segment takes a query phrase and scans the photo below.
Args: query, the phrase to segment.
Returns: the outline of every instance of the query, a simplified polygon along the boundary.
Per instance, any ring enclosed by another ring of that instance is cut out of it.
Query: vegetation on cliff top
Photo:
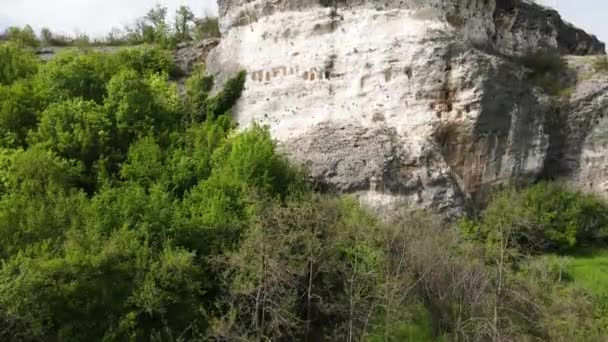
[[[157,5],[148,11],[146,15],[136,20],[134,24],[126,26],[122,29],[114,28],[106,37],[91,39],[87,34],[78,34],[71,36],[52,32],[49,28],[42,28],[38,36],[34,31],[31,26],[27,25],[23,27],[10,27],[0,34],[0,40],[10,41],[21,47],[35,48],[52,46],[57,47],[73,46],[77,47],[100,46],[113,46],[151,44],[156,44],[166,48],[173,47],[182,42],[198,41],[202,39],[219,37],[220,35],[217,17],[206,15],[202,17],[197,17],[188,6],[180,6],[172,18],[169,17],[167,7]]]

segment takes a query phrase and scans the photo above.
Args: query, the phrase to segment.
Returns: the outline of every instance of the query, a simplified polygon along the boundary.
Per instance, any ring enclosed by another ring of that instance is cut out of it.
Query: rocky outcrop
[[[548,169],[549,160],[559,151],[570,151],[556,142],[556,135],[547,130],[555,102],[530,82],[530,71],[518,62],[519,57],[540,53],[559,52],[573,54],[603,53],[605,46],[594,37],[563,22],[556,12],[527,1],[475,0],[397,0],[375,1],[349,0],[316,2],[307,0],[219,0],[223,40],[207,57],[207,69],[221,81],[242,68],[248,73],[245,92],[233,112],[242,128],[256,121],[268,125],[290,157],[308,166],[314,176],[328,187],[358,195],[376,208],[404,204],[436,209],[455,216],[484,188],[504,182],[533,182]],[[573,107],[579,91],[583,93],[584,85],[580,85],[573,96]],[[586,117],[582,108],[579,115]]]
[[[210,51],[217,46],[220,42],[219,38],[209,38],[195,43],[189,42],[179,43],[174,52],[174,61],[179,70],[186,74],[190,74],[195,66],[205,61]]]
[[[550,132],[555,135],[552,146],[547,159],[549,166],[546,171],[548,177],[564,179],[587,191],[595,192],[608,198],[608,72],[599,72],[593,69],[593,61],[586,58],[569,58],[571,69],[576,71],[578,81],[567,101],[557,108],[552,117],[557,123]]]
[[[539,50],[556,51],[563,54],[576,55],[584,55],[604,53],[605,49],[605,44],[597,39],[594,35],[589,34],[582,30],[563,20],[557,11],[540,5],[532,1],[520,0],[497,0],[493,15],[496,35],[495,39],[497,50],[506,55],[512,54],[521,56],[533,51],[538,52]]]

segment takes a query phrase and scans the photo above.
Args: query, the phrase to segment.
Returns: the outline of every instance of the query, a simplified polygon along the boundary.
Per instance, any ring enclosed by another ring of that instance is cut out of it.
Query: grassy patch
[[[608,249],[584,249],[576,253],[571,257],[570,261],[566,267],[566,271],[575,285],[582,288],[594,296],[608,298]]]
[[[599,56],[594,59],[593,64],[594,68],[596,72],[608,72],[608,57],[606,56]]]

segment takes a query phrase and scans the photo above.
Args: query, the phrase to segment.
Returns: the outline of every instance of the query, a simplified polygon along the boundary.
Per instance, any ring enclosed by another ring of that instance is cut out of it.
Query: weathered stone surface
[[[205,61],[210,51],[218,45],[220,41],[218,38],[208,38],[196,43],[186,42],[188,43],[181,43],[174,51],[174,59],[177,67],[183,72],[187,74],[191,73],[195,65]]]
[[[548,162],[550,172],[549,176],[564,179],[585,190],[597,193],[608,198],[608,73],[593,71],[593,64],[589,59],[573,58],[569,60],[573,70],[577,71],[578,81],[573,93],[565,104],[561,106],[555,116],[557,120],[557,125],[551,129],[551,134],[556,135],[552,139],[552,147],[549,151]]]
[[[497,0],[494,15],[494,20],[496,27],[496,47],[502,53],[507,55],[511,54],[521,56],[533,51],[546,50],[556,50],[564,54],[581,55],[604,53],[606,45],[595,37],[563,20],[557,11],[528,0]]]
[[[547,130],[553,102],[531,85],[527,70],[512,58],[543,51],[558,51],[576,54],[603,53],[604,45],[591,36],[563,22],[555,12],[525,1],[472,0],[467,2],[452,0],[371,1],[345,0],[327,7],[316,2],[291,0],[219,0],[223,39],[207,58],[207,69],[222,81],[241,68],[248,72],[246,90],[233,112],[242,128],[255,121],[268,125],[291,158],[307,165],[318,181],[344,192],[355,193],[372,206],[383,207],[405,203],[457,215],[480,189],[503,182],[532,182],[547,170],[549,156],[569,148],[555,144],[556,134]],[[582,83],[576,92],[584,92]],[[587,117],[582,108],[579,115]]]

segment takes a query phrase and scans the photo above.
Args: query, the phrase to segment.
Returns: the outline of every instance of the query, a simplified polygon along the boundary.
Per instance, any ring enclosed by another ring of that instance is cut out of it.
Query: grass
[[[575,286],[582,288],[592,295],[598,297],[608,298],[608,249],[584,249],[571,256],[570,261],[566,267],[566,271],[572,280]]]
[[[608,72],[608,57],[604,56],[597,56],[593,62],[595,71],[598,72]]]

